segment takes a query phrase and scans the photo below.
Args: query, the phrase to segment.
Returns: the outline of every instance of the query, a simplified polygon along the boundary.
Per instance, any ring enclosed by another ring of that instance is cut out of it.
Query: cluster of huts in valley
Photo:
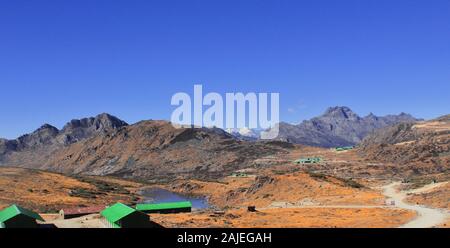
[[[61,218],[66,219],[75,218],[87,215],[100,213],[101,217],[101,220],[105,227],[114,228],[142,228],[161,227],[161,226],[151,221],[148,214],[153,213],[158,213],[162,214],[188,212],[192,212],[192,204],[188,201],[182,202],[156,203],[147,203],[137,204],[135,208],[133,208],[122,203],[117,203],[110,206],[95,206],[80,208],[62,209],[59,213]],[[14,205],[12,205],[0,211],[0,228],[38,228],[44,226],[45,221],[39,214],[27,209]]]
[[[342,147],[336,147],[335,150],[336,151],[338,152],[343,151],[351,150],[355,147],[353,146],[344,146]]]
[[[319,157],[304,157],[293,161],[293,163],[298,164],[315,164],[323,162],[323,158]],[[355,147],[353,146],[344,146],[342,147],[337,147],[333,148],[334,150],[334,151],[338,152],[351,150]]]

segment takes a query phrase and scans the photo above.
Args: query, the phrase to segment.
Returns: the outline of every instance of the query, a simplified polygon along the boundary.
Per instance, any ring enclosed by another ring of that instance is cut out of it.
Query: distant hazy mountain
[[[294,143],[314,146],[329,147],[354,145],[362,141],[362,139],[375,130],[381,128],[404,122],[414,122],[419,120],[408,114],[402,113],[398,115],[390,115],[379,117],[371,113],[365,117],[361,117],[356,114],[348,107],[330,107],[320,116],[304,121],[297,125],[289,124],[283,122],[279,124],[279,133],[278,140]]]
[[[260,130],[246,128],[242,128],[240,129],[226,129],[225,131],[230,134],[234,137],[241,140],[254,141],[259,139],[260,137]]]

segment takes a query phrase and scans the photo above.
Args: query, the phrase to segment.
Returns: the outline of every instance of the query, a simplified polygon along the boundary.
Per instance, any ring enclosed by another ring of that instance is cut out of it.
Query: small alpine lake
[[[206,198],[207,197],[190,196],[177,193],[165,189],[159,188],[143,188],[138,192],[143,198],[143,203],[165,203],[169,202],[190,201],[192,204],[192,209],[205,209],[210,207]]]

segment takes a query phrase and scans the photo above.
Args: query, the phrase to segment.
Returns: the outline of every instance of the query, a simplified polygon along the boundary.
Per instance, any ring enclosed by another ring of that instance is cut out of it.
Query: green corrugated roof
[[[101,215],[111,222],[114,223],[132,213],[136,212],[136,210],[124,204],[120,203],[117,203],[105,209],[101,212]]]
[[[44,221],[42,217],[38,214],[30,210],[22,208],[16,205],[11,205],[11,206],[0,211],[0,222],[4,222],[20,214],[22,214],[28,216],[37,220]]]
[[[184,201],[182,202],[173,202],[163,203],[143,204],[138,204],[136,205],[136,209],[142,211],[159,210],[174,209],[181,208],[185,208],[192,207],[192,203],[189,201]]]
[[[335,150],[338,151],[350,150],[354,148],[354,146],[345,146],[343,147],[336,147]]]

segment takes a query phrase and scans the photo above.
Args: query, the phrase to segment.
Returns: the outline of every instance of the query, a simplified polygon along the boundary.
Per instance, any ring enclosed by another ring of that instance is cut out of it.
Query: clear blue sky
[[[172,94],[179,91],[192,92],[194,83],[203,83],[205,91],[230,92],[280,92],[281,120],[296,122],[322,113],[329,106],[346,105],[362,116],[372,112],[378,115],[407,112],[426,119],[450,113],[450,0],[378,0],[242,1],[187,1],[97,1],[93,0],[37,1],[16,1],[0,2],[0,82],[1,88],[0,137],[12,138],[35,129],[46,122],[59,128],[70,119],[96,115],[102,112],[109,112],[131,123],[144,119],[169,119],[173,107],[169,105]]]

